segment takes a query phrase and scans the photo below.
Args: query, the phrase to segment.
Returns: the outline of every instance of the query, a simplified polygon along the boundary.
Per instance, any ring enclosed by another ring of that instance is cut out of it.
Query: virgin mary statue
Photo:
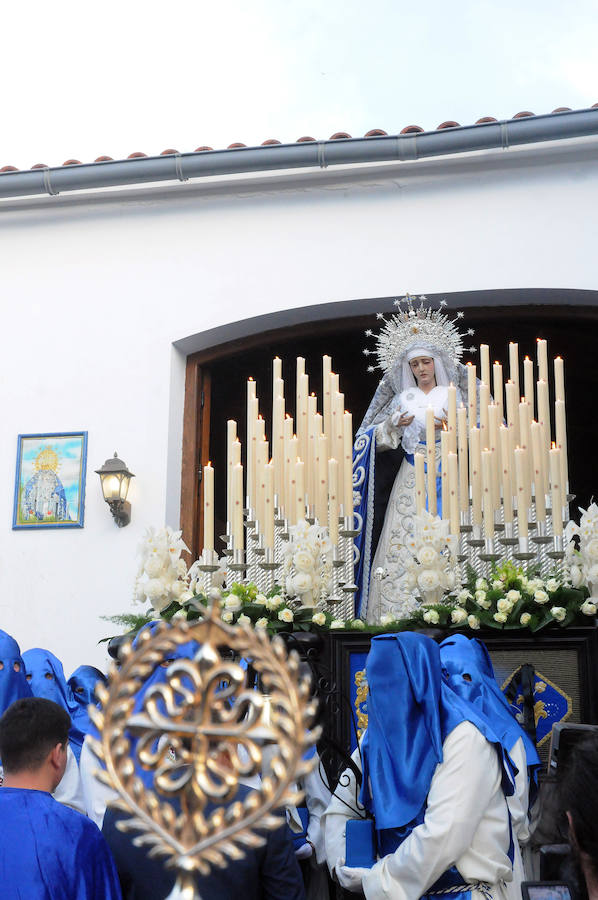
[[[400,311],[387,318],[378,334],[375,354],[384,373],[357,434],[354,447],[353,472],[355,514],[361,530],[356,542],[357,558],[356,574],[358,587],[356,614],[372,622],[379,622],[383,616],[400,618],[408,615],[418,604],[405,567],[410,555],[405,543],[414,530],[415,502],[414,454],[426,450],[425,424],[426,410],[431,406],[434,411],[437,438],[436,449],[437,485],[440,485],[440,432],[447,415],[449,384],[457,387],[457,405],[467,402],[467,369],[459,360],[464,352],[461,333],[441,309],[431,308],[425,297],[407,296],[394,302]],[[438,496],[438,515],[441,510]]]

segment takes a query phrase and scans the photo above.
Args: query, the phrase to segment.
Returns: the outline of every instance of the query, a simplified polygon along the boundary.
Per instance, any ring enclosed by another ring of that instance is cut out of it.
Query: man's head
[[[6,785],[20,786],[53,791],[61,780],[66,766],[68,735],[71,722],[68,713],[57,704],[44,698],[30,697],[16,700],[0,718],[0,757],[4,771]]]

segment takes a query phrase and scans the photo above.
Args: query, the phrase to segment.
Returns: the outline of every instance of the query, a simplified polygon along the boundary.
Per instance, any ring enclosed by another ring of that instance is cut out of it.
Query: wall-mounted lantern
[[[131,506],[127,499],[130,481],[134,474],[129,471],[125,463],[120,459],[115,451],[113,458],[108,458],[100,469],[95,470],[100,477],[104,500],[109,504],[110,510],[118,527],[123,527],[129,524],[131,516]]]

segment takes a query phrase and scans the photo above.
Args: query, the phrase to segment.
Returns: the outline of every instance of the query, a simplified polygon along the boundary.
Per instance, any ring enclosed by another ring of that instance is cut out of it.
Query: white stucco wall
[[[184,356],[172,343],[252,316],[339,301],[394,295],[405,291],[434,293],[496,288],[597,288],[594,255],[598,171],[594,163],[598,140],[588,138],[566,143],[411,163],[335,171],[293,173],[0,203],[0,263],[3,317],[0,462],[0,627],[16,636],[22,647],[47,646],[63,660],[67,674],[80,662],[104,666],[107,654],[95,642],[114,628],[98,617],[131,609],[136,547],[146,525],[177,524]],[[85,529],[11,531],[17,434],[79,429],[89,431]],[[116,450],[136,474],[130,494],[134,512],[131,526],[117,530],[101,497],[98,478],[92,471]]]

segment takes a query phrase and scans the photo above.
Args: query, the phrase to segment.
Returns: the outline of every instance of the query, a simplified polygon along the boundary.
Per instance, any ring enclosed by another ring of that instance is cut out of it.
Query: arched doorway
[[[271,408],[271,367],[274,356],[280,356],[288,389],[288,411],[294,414],[295,357],[304,356],[312,390],[321,393],[321,358],[325,353],[332,357],[334,371],[339,373],[346,406],[352,413],[357,428],[380,378],[380,372],[368,373],[363,349],[367,346],[364,330],[380,327],[374,313],[393,311],[393,298],[378,298],[330,305],[328,309],[338,308],[342,315],[322,319],[318,307],[305,307],[295,324],[277,327],[277,315],[271,317],[273,327],[252,334],[223,342],[189,355],[187,361],[181,493],[181,527],[194,560],[201,550],[201,468],[210,458],[216,472],[216,534],[224,533],[226,450],[226,420],[236,419],[240,436],[245,432],[246,379],[251,376],[257,381],[257,392],[268,422]],[[537,336],[548,340],[549,358],[561,355],[565,361],[571,491],[577,495],[571,511],[588,506],[597,484],[593,459],[598,433],[593,410],[593,399],[598,393],[598,367],[595,363],[595,339],[598,321],[598,291],[512,290],[504,291],[474,291],[441,295],[429,299],[447,299],[449,312],[464,309],[463,327],[476,329],[472,344],[489,343],[491,359],[500,361],[508,378],[508,341],[518,341],[521,360],[526,355],[535,360],[535,344]],[[466,354],[463,359],[477,362],[477,354]]]

